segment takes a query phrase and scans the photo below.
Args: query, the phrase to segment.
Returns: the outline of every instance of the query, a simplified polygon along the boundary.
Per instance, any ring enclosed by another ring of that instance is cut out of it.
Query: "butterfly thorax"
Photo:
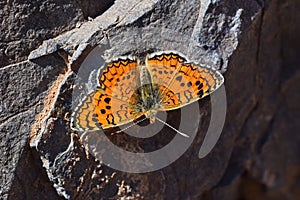
[[[158,86],[152,82],[152,78],[146,66],[140,66],[140,71],[139,69],[140,74],[139,78],[140,86],[135,92],[133,96],[131,98],[131,106],[134,111],[132,112],[143,112],[148,119],[149,119],[151,123],[155,123],[155,117],[160,107],[159,100],[159,95]]]

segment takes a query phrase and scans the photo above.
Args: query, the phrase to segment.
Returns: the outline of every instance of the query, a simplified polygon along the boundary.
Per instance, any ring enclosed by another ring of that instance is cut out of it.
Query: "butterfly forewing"
[[[164,87],[168,87],[175,74],[180,68],[182,64],[186,59],[172,52],[168,53],[160,52],[162,53],[157,53],[149,55],[147,58],[146,63],[147,61],[147,66],[152,77],[152,81],[154,84],[161,85]]]
[[[167,89],[161,90],[159,103],[161,107],[161,110],[172,110],[181,107],[198,100],[206,96],[212,92],[220,86],[223,82],[223,78],[221,74],[216,70],[212,68],[204,67],[199,66],[191,63],[187,63],[187,59],[174,53],[170,52],[171,53],[164,53],[161,55],[156,55],[150,58],[149,61],[154,60],[153,62],[148,63],[150,70],[153,74],[153,82],[156,83],[161,84],[161,83],[165,84],[166,83],[160,80],[168,80]],[[168,77],[163,73],[158,73],[162,70],[168,71],[170,75]],[[154,70],[156,68],[159,70]]]
[[[130,98],[139,86],[138,83],[139,72],[137,67],[138,63],[134,57],[122,57],[109,63],[105,69],[104,69],[99,77],[99,87],[108,94],[114,97],[124,101],[129,101]]]

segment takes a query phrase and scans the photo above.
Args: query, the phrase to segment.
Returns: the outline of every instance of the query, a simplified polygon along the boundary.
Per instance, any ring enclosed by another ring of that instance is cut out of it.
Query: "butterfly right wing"
[[[161,107],[161,110],[171,110],[176,109],[191,103],[200,99],[208,95],[218,88],[224,81],[223,76],[215,69],[203,66],[196,65],[192,63],[188,63],[187,59],[184,56],[177,52],[168,51],[166,52],[158,52],[154,54],[149,55],[147,59],[148,67],[152,75],[153,83],[159,85],[159,103]]]
[[[179,108],[196,101],[210,94],[219,88],[223,84],[224,80],[222,74],[215,69],[210,67],[202,66],[191,63],[184,63],[176,73],[169,86],[168,85],[168,90],[173,92],[168,94],[164,93],[160,102],[163,110],[171,110]]]
[[[84,100],[76,107],[71,117],[71,128],[75,130],[82,131],[94,131],[114,127],[131,122],[144,114],[142,112],[138,112],[134,109],[132,109],[129,103],[113,97],[105,91],[101,89],[95,89],[97,90],[86,96]]]

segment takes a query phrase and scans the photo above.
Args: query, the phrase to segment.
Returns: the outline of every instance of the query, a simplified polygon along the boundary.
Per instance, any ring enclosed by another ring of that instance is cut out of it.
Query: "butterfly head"
[[[154,109],[147,111],[145,115],[149,120],[152,125],[155,121],[155,117],[157,113],[157,110],[152,110]]]

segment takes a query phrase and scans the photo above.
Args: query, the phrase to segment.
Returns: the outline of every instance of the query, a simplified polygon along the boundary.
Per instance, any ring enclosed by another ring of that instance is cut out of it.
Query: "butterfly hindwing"
[[[85,131],[92,131],[104,129],[113,127],[124,124],[130,122],[139,117],[144,113],[137,113],[132,110],[128,102],[117,99],[108,94],[101,89],[97,89],[94,92],[86,96],[84,100],[76,107],[74,112],[72,116],[72,128],[76,130]]]

